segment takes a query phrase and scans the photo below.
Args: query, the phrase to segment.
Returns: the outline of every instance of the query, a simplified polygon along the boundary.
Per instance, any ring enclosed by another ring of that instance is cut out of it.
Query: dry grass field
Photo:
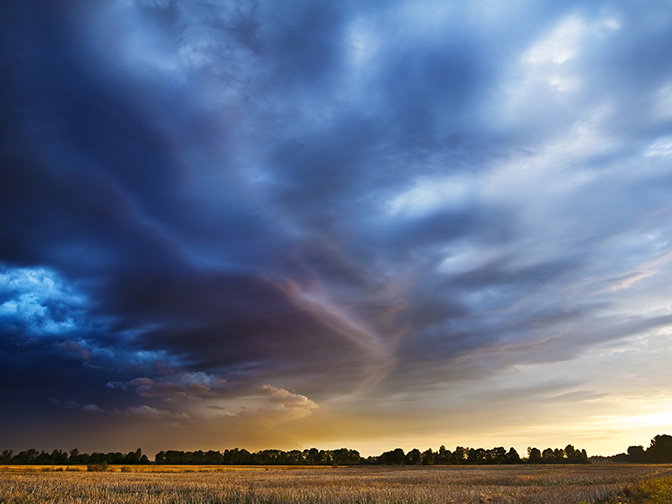
[[[451,503],[468,504],[484,503],[541,504],[600,503],[655,504],[672,503],[672,465],[593,464],[577,466],[474,466],[422,467],[243,467],[221,466],[114,466],[103,472],[87,472],[85,467],[0,466],[0,504],[67,504],[128,504],[135,503],[158,504],[376,504],[380,503],[417,504]]]

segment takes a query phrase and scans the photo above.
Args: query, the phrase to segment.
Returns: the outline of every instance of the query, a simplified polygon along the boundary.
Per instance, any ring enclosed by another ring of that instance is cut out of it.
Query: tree
[[[331,456],[334,463],[340,465],[354,465],[360,463],[361,457],[358,451],[345,448],[341,448],[331,452]]]
[[[565,454],[568,462],[572,462],[577,456],[577,451],[573,445],[569,444],[565,447],[564,452]]]
[[[55,449],[47,458],[51,464],[64,465],[68,463],[69,457],[68,453],[57,449]]]
[[[434,458],[434,464],[451,464],[451,457],[452,453],[443,445],[441,445],[437,453]]]
[[[528,453],[528,462],[532,464],[538,464],[542,462],[542,454],[538,448],[532,447],[528,447],[527,451]]]
[[[429,449],[422,453],[422,465],[434,465],[435,461],[436,455],[430,447]]]
[[[548,448],[544,450],[543,450],[541,454],[542,462],[546,464],[555,462],[555,453],[552,448]]]
[[[139,464],[142,456],[142,453],[140,448],[139,448],[134,452],[130,452],[125,455],[122,460],[122,463],[127,464]]]
[[[520,463],[520,457],[518,453],[515,449],[512,446],[506,455],[504,464],[516,464]]]
[[[553,450],[554,460],[555,463],[564,463],[566,462],[565,457],[565,452],[563,449],[557,448]]]
[[[309,465],[318,465],[322,463],[322,462],[319,449],[312,447],[314,448],[309,449],[307,453],[305,454],[306,458],[306,463]]]
[[[398,448],[392,451],[385,452],[378,458],[382,463],[388,465],[404,465],[406,462],[406,458],[403,449]]]
[[[646,453],[648,461],[658,463],[672,462],[672,436],[668,435],[657,435],[651,440],[651,444]]]
[[[73,465],[80,464],[81,460],[79,450],[75,448],[76,449],[73,449],[69,452],[68,463]]]
[[[408,465],[420,465],[422,461],[421,453],[416,447],[408,452],[405,457],[405,464]]]
[[[487,463],[496,464],[505,464],[506,460],[507,453],[504,447],[497,447],[488,451]]]
[[[0,463],[5,464],[9,464],[12,462],[13,456],[13,450],[4,450],[0,456]]]
[[[628,455],[628,461],[633,462],[645,462],[646,458],[646,453],[642,445],[635,446],[630,446],[627,451]]]
[[[581,463],[587,464],[590,463],[588,457],[587,453],[585,449],[581,449]]]
[[[488,458],[486,450],[482,448],[475,449],[471,448],[470,450],[469,448],[466,462],[469,464],[481,464],[486,463]]]
[[[463,464],[467,458],[468,454],[467,449],[461,446],[457,446],[454,451],[451,455],[450,460],[452,464]]]
[[[21,465],[32,464],[36,463],[36,460],[38,455],[37,450],[33,449],[29,449],[29,450],[21,452],[14,457],[15,463]]]
[[[575,449],[573,445],[570,444],[565,447],[564,451],[566,458],[564,462],[572,464],[585,463],[589,460],[588,459],[585,449],[581,450]]]

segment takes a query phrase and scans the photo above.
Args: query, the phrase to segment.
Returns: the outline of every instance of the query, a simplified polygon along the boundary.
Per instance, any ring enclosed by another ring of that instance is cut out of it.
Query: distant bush
[[[103,472],[107,470],[108,469],[108,465],[107,461],[102,461],[101,463],[97,464],[89,464],[87,467],[87,471],[92,472]]]

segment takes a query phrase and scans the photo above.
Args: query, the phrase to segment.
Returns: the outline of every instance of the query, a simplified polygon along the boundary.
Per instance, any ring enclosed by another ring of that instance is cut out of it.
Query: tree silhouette
[[[628,453],[629,461],[634,462],[646,462],[646,453],[642,445],[636,446],[630,446],[628,449]]]
[[[422,465],[434,465],[435,461],[436,455],[430,447],[429,449],[422,453]]]
[[[430,448],[423,452],[415,448],[406,453],[400,447],[363,460],[358,451],[345,448],[333,450],[319,450],[315,448],[285,451],[276,449],[262,450],[254,453],[238,448],[222,451],[186,451],[170,450],[157,452],[154,460],[155,464],[186,465],[344,465],[369,464],[398,465],[462,465],[540,463],[549,464],[588,463],[588,457],[585,450],[579,450],[569,443],[565,448],[548,448],[541,452],[536,448],[528,447],[526,459],[521,458],[513,446],[507,451],[501,446],[489,449],[458,446],[452,452],[443,445],[435,452]],[[103,452],[81,453],[77,448],[67,452],[57,449],[49,452],[32,449],[15,454],[9,449],[0,453],[0,464],[85,464],[89,466],[147,464],[151,462],[140,448],[125,454],[120,452]],[[654,438],[646,451],[641,447],[630,447],[627,455],[621,455],[629,461],[661,462],[672,461],[672,435],[659,435]]]
[[[516,451],[512,446],[507,454],[506,453],[505,462],[507,464],[516,464],[520,463],[521,460],[519,455],[517,451]]]
[[[656,435],[651,441],[650,446],[647,451],[647,458],[652,462],[657,463],[672,462],[672,436],[668,435]]]
[[[413,449],[407,453],[405,457],[405,461],[406,465],[420,465],[422,461],[421,452],[417,449]]]
[[[382,463],[388,465],[404,465],[406,461],[405,453],[400,447],[392,451],[385,452],[378,458]]]
[[[542,454],[538,448],[528,447],[528,459],[529,463],[536,464],[541,463],[542,461]]]

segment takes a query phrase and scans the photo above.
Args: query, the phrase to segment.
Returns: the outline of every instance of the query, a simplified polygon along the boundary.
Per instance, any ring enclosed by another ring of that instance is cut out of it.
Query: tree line
[[[12,450],[5,450],[0,455],[0,464],[41,465],[126,465],[145,464],[188,465],[466,465],[495,464],[567,464],[588,463],[588,457],[585,450],[579,450],[568,444],[564,449],[554,449],[548,448],[542,451],[536,448],[528,448],[527,457],[521,457],[513,447],[507,450],[502,447],[489,449],[457,447],[451,451],[442,446],[436,451],[429,449],[423,452],[417,449],[413,449],[406,453],[400,448],[365,458],[361,457],[358,451],[345,448],[330,450],[309,449],[285,451],[272,449],[250,452],[244,449],[234,449],[221,451],[187,451],[171,450],[158,452],[153,462],[139,449],[134,452],[81,453],[76,449],[66,452],[57,449],[50,452],[31,449],[14,454]]]
[[[537,448],[529,447],[526,459],[521,457],[513,446],[507,451],[503,446],[490,449],[457,447],[452,452],[442,445],[437,452],[431,449],[421,452],[416,448],[406,453],[400,448],[386,452],[377,457],[369,457],[364,463],[391,465],[494,465],[530,463],[535,464],[569,464],[588,463],[588,456],[584,448],[580,450],[569,444],[564,449],[560,448],[553,449],[549,448],[542,451]]]
[[[497,447],[492,449],[457,447],[452,451],[442,446],[436,451],[429,449],[423,452],[415,448],[406,453],[402,448],[384,452],[377,456],[361,457],[358,451],[345,448],[330,450],[307,449],[286,451],[270,449],[253,452],[238,448],[224,451],[185,451],[171,450],[158,452],[152,462],[140,449],[126,453],[116,452],[81,453],[76,448],[67,452],[57,449],[50,452],[31,449],[17,453],[7,449],[0,453],[0,464],[35,465],[83,465],[96,466],[149,464],[202,465],[466,465],[533,464],[575,464],[590,463],[585,449],[577,449],[570,444],[563,448],[548,449],[528,448],[526,457],[521,457],[514,448]],[[615,462],[650,463],[672,463],[672,436],[665,434],[655,436],[646,450],[643,446],[630,446],[626,452],[610,457],[595,457],[599,459]]]
[[[9,465],[98,465],[105,464],[126,465],[147,464],[151,463],[147,456],[139,448],[134,452],[129,452],[125,454],[118,452],[110,452],[106,453],[96,452],[90,454],[86,453],[80,453],[78,449],[74,449],[68,452],[57,449],[50,452],[31,449],[14,454],[12,450],[4,450],[0,455],[0,464]]]
[[[236,449],[220,451],[177,451],[173,450],[157,453],[154,463],[161,464],[214,464],[237,465],[356,465],[363,461],[358,451],[345,448],[334,450],[319,450],[315,448],[307,449],[302,451],[298,450],[285,451],[274,449],[268,449],[252,453],[244,449]]]
[[[642,445],[630,446],[626,452],[607,458],[614,462],[652,463],[672,463],[672,436],[664,434],[662,435],[657,435],[652,439],[649,447],[645,449]]]
[[[528,458],[521,458],[514,448],[506,450],[502,447],[490,449],[458,447],[452,452],[441,445],[438,451],[428,450],[421,452],[417,449],[413,449],[406,453],[400,448],[363,459],[357,451],[344,448],[336,450],[318,450],[314,448],[307,450],[294,450],[286,452],[279,450],[265,450],[254,453],[238,449],[221,451],[195,452],[173,451],[160,452],[156,455],[155,464],[221,464],[244,465],[459,465],[496,464],[545,463],[551,464],[566,463],[588,463],[588,457],[585,450],[577,450],[570,444],[564,449],[547,449],[542,452],[536,448],[528,448]]]

